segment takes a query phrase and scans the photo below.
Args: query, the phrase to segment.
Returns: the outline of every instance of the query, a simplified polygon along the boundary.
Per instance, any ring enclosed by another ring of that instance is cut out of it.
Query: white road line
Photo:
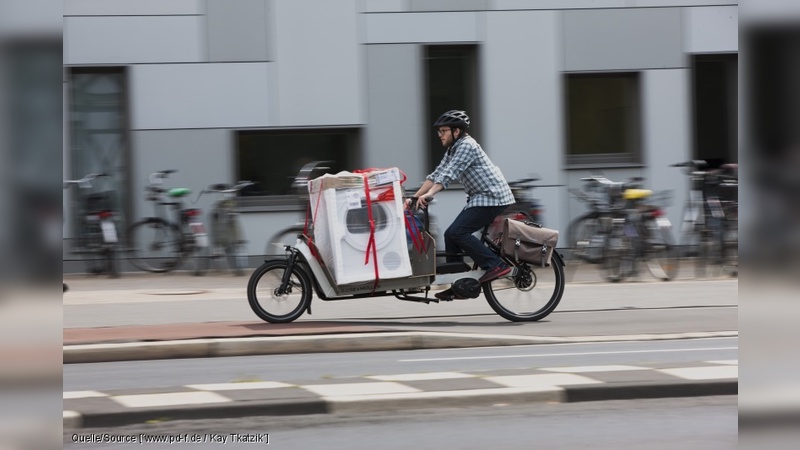
[[[663,349],[641,350],[619,351],[584,352],[562,353],[540,354],[512,355],[478,356],[466,357],[430,358],[408,359],[397,360],[399,362],[413,362],[436,361],[469,360],[494,359],[529,358],[549,357],[572,356],[586,356],[597,355],[620,354],[655,353],[672,352],[684,352],[724,350],[738,350],[738,347],[714,347],[712,348],[676,349]]]

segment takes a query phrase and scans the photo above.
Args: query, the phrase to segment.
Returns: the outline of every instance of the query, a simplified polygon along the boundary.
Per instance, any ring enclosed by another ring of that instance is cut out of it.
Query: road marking
[[[486,380],[508,387],[515,388],[543,387],[550,386],[580,385],[591,384],[599,384],[603,382],[583,376],[574,374],[562,374],[558,373],[556,374],[513,375],[511,376],[501,376],[485,377]]]
[[[231,402],[232,400],[212,392],[202,391],[196,392],[185,392],[169,393],[128,395],[112,396],[111,399],[124,406],[133,408],[144,407],[169,406],[196,404],[223,403]]]
[[[512,355],[479,356],[463,357],[433,358],[406,359],[398,360],[400,362],[414,362],[437,361],[468,360],[495,359],[526,358],[551,357],[570,356],[585,356],[598,355],[621,354],[655,353],[674,352],[704,351],[727,350],[738,350],[738,347],[713,347],[711,348],[681,349],[663,349],[641,350],[619,351],[581,352],[564,353],[542,354]]]
[[[367,376],[367,378],[383,381],[412,381],[435,380],[449,379],[472,378],[476,376],[457,372],[436,372],[434,373],[422,373],[408,374],[386,375]]]
[[[715,366],[711,367],[694,367],[684,368],[662,369],[657,371],[688,380],[708,380],[715,379],[738,378],[738,366]]]
[[[368,383],[355,383],[333,384],[311,385],[304,385],[299,387],[323,397],[335,397],[365,395],[377,395],[398,394],[417,393],[421,390],[401,384],[393,382],[370,382]]]
[[[623,365],[600,365],[596,366],[587,366],[540,368],[539,370],[551,372],[570,373],[585,373],[604,372],[627,371],[650,370],[650,368],[637,366]]]

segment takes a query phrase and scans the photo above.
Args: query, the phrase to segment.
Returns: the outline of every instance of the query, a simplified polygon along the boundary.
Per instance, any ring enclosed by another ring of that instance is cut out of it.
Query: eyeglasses
[[[437,134],[440,136],[444,135],[446,131],[452,131],[452,130],[448,128],[448,129],[441,130],[437,130]]]

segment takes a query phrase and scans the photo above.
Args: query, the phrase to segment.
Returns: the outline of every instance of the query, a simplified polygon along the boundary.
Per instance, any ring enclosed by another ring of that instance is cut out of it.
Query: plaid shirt
[[[446,152],[442,160],[435,170],[426,179],[440,184],[446,189],[450,183],[458,179],[464,187],[467,197],[467,207],[480,207],[509,205],[515,203],[513,195],[501,171],[488,157],[477,142],[468,134],[456,141]]]

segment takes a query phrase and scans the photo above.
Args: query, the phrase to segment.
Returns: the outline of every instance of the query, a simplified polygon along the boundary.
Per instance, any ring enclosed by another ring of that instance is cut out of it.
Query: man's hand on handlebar
[[[405,200],[405,208],[410,210],[423,209],[428,207],[435,197],[431,195],[426,195],[419,197],[410,197]]]

